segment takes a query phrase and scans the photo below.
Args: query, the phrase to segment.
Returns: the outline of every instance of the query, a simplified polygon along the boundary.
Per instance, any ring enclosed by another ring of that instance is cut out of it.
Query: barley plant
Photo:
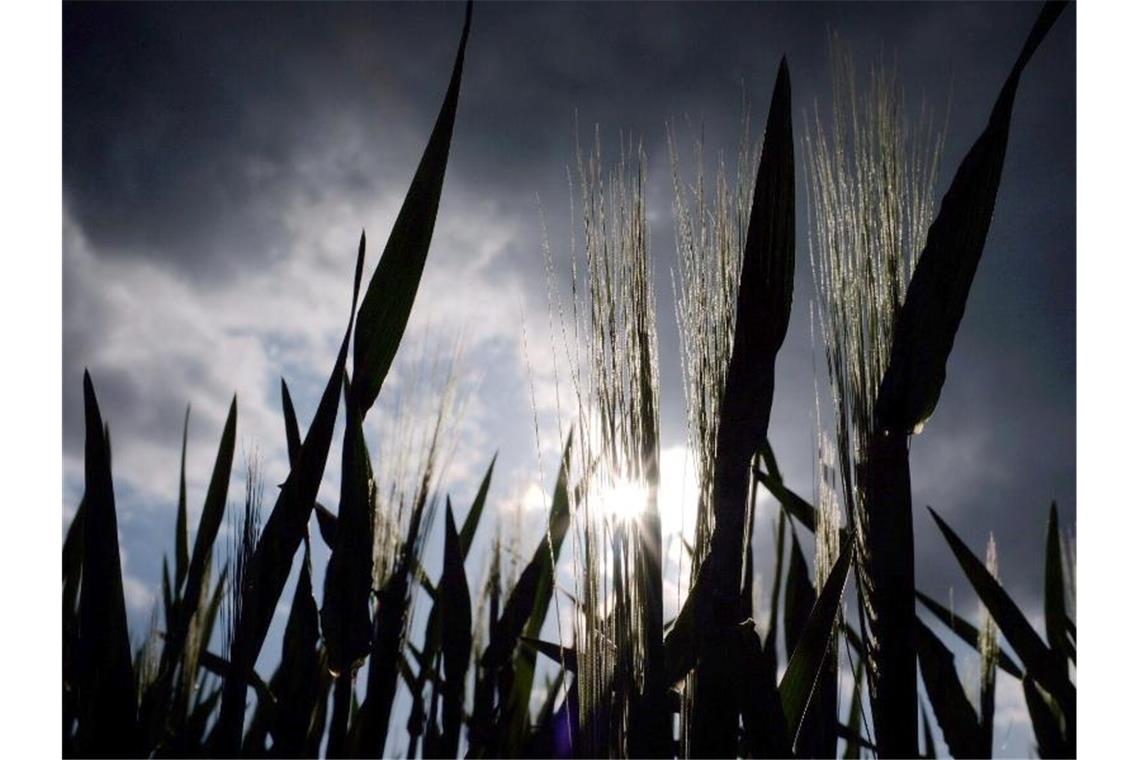
[[[960,164],[939,204],[934,195],[945,143],[931,111],[910,109],[894,72],[879,65],[865,77],[839,42],[833,44],[833,103],[807,110],[797,146],[791,67],[777,66],[758,142],[743,117],[734,175],[718,160],[710,174],[701,140],[696,142],[689,171],[676,129],[667,130],[676,250],[673,284],[689,442],[698,475],[691,536],[662,535],[659,320],[647,208],[649,161],[640,143],[623,136],[616,161],[602,155],[600,129],[571,172],[574,223],[569,298],[562,300],[552,250],[546,249],[552,331],[560,331],[570,395],[543,532],[529,544],[500,519],[486,555],[470,556],[495,472],[493,455],[474,494],[440,492],[462,407],[456,359],[425,367],[419,395],[383,386],[402,340],[430,248],[458,105],[472,8],[469,2],[450,83],[426,147],[372,276],[364,282],[368,245],[363,232],[357,249],[346,328],[310,426],[303,430],[284,379],[280,391],[289,472],[267,473],[255,450],[245,453],[245,499],[227,509],[238,422],[237,398],[229,406],[192,546],[186,490],[187,409],[172,559],[164,560],[161,599],[146,635],[133,646],[127,628],[112,469],[112,441],[90,375],[84,375],[85,489],[63,544],[62,735],[66,756],[763,757],[931,757],[944,745],[957,758],[993,754],[997,672],[1018,679],[1042,757],[1076,754],[1075,555],[1051,508],[1045,538],[1045,637],[1041,638],[999,583],[994,542],[978,557],[933,508],[929,513],[981,603],[976,625],[915,585],[909,449],[936,409],[948,359],[992,218],[1019,78],[1064,5],[1045,4],[996,101],[989,121]],[[812,331],[821,338],[827,392],[817,395],[818,480],[808,500],[785,486],[767,432],[777,394],[775,364],[789,325],[795,275],[797,169],[807,205]],[[758,501],[765,492],[776,498],[774,556],[753,556]],[[678,615],[665,620],[666,545],[684,544]],[[344,420],[337,505],[317,503],[339,417]],[[273,672],[258,666],[277,607],[288,611]],[[963,685],[950,637],[976,660],[977,684]],[[442,571],[432,578],[422,564],[425,544],[442,533]],[[379,450],[370,453],[363,425],[374,407],[383,433]],[[313,582],[316,541],[330,550],[322,588]],[[758,581],[769,588],[767,608],[756,603]]]

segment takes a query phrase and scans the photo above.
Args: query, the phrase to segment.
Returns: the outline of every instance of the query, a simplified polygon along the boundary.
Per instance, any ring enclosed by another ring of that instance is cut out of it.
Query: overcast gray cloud
[[[135,625],[143,621],[172,532],[182,409],[192,402],[190,477],[200,502],[230,396],[238,392],[240,440],[262,453],[270,479],[285,475],[277,379],[288,378],[305,425],[329,370],[347,315],[355,239],[367,228],[373,267],[439,107],[463,13],[455,4],[66,5],[64,12],[64,306],[63,321],[65,518],[82,490],[82,369],[89,366],[113,434],[117,493]],[[950,118],[939,195],[978,132],[1037,11],[1036,4],[480,4],[476,9],[456,129],[435,239],[400,362],[410,368],[418,340],[463,337],[463,384],[470,397],[447,485],[463,504],[493,451],[501,451],[492,497],[506,513],[517,503],[541,506],[539,483],[549,486],[558,445],[553,408],[540,204],[559,271],[565,276],[570,228],[567,176],[578,134],[587,142],[598,124],[608,156],[615,157],[620,134],[642,138],[648,157],[652,251],[657,263],[664,446],[683,454],[684,414],[668,272],[674,260],[665,123],[702,131],[708,150],[735,156],[743,96],[761,124],[779,56],[788,54],[798,130],[815,102],[829,102],[828,33],[841,34],[863,66],[882,59],[896,65],[912,108],[924,101]],[[1055,498],[1067,527],[1075,523],[1075,11],[1064,14],[1022,77],[993,226],[955,346],[938,412],[912,446],[919,585],[973,605],[964,580],[922,506],[935,505],[979,550],[991,530],[997,537],[1004,581],[1020,603],[1039,615],[1045,516]],[[772,437],[787,477],[801,492],[812,492],[815,431],[805,204],[800,187],[797,295],[788,338],[779,360]],[[536,382],[544,474],[538,468],[528,366]],[[333,493],[338,473],[333,455],[325,488]],[[758,553],[770,546],[769,530],[758,530]],[[1006,751],[1024,752],[1023,730]],[[399,372],[380,398],[398,394]]]

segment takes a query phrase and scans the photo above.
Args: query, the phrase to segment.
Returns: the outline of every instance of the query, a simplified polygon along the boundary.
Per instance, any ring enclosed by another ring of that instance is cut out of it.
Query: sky
[[[187,474],[192,520],[198,515],[229,401],[237,393],[239,452],[229,499],[240,504],[245,455],[258,454],[270,488],[287,473],[278,382],[288,380],[304,427],[330,370],[347,317],[356,244],[362,227],[370,240],[366,274],[374,267],[442,100],[462,21],[462,6],[454,4],[65,5],[63,17],[63,524],[67,525],[83,490],[81,373],[89,368],[113,437],[115,482],[128,609],[136,641],[146,629],[165,554],[172,554],[182,415],[192,405]],[[701,133],[707,153],[735,161],[743,99],[759,131],[781,55],[789,60],[797,141],[814,106],[830,104],[828,40],[832,32],[851,45],[860,68],[881,60],[896,67],[914,115],[923,101],[946,120],[946,142],[937,198],[978,133],[1037,13],[1035,3],[856,4],[479,4],[475,11],[449,165],[430,255],[397,365],[365,427],[375,459],[385,460],[385,426],[403,400],[423,391],[423,362],[461,342],[458,383],[465,404],[441,486],[464,512],[491,457],[499,452],[489,503],[527,555],[536,543],[568,414],[566,389],[556,392],[543,242],[549,240],[559,285],[567,285],[572,221],[567,173],[578,145],[600,134],[606,158],[615,160],[622,135],[642,140],[648,163],[647,202],[657,290],[666,530],[692,498],[670,272],[676,265],[665,125],[674,124],[683,144]],[[1021,78],[995,214],[935,415],[911,444],[918,587],[972,615],[977,602],[923,506],[934,506],[980,555],[991,531],[997,543],[1003,584],[1040,629],[1045,523],[1050,501],[1057,500],[1063,530],[1076,533],[1075,8],[1061,16]],[[778,363],[770,437],[789,485],[809,496],[815,483],[815,370],[808,318],[811,297],[802,144],[797,142],[797,274],[792,320]],[[999,675],[998,752],[1024,755],[1029,740],[1018,685]],[[772,504],[766,501],[756,533],[757,568],[770,573]],[[322,489],[322,501],[335,506],[340,466],[336,443]],[[477,546],[485,546],[495,530],[484,524]]]

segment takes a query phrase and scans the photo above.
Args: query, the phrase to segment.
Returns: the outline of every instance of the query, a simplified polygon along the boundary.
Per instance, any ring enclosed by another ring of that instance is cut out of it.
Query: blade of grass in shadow
[[[1050,509],[1047,533],[1045,575],[1044,605],[1047,640],[1055,658],[1063,662],[1069,649],[1066,631],[1065,584],[1061,544],[1059,535],[1056,503],[1053,502]]]
[[[931,225],[894,325],[889,360],[878,388],[867,460],[863,464],[867,508],[863,512],[866,540],[860,547],[861,587],[868,609],[872,705],[878,726],[890,722],[897,730],[882,734],[879,744],[885,756],[913,756],[917,750],[917,685],[915,669],[914,560],[913,520],[910,493],[908,435],[919,430],[933,412],[945,380],[946,366],[993,216],[1018,81],[1030,57],[1064,5],[1046,3],[1000,93],[987,126],[961,163]]]
[[[577,673],[577,657],[575,649],[555,643],[532,638],[522,635],[519,640],[525,645],[542,654],[568,672]]]
[[[322,540],[331,551],[336,544],[337,522],[337,516],[321,503],[316,501],[314,508],[317,518],[318,530]]]
[[[786,582],[784,613],[784,634],[785,650],[789,654],[795,650],[816,601],[816,593],[811,581],[807,564],[794,529],[791,530],[791,550]]]
[[[715,527],[707,560],[701,568],[692,594],[712,597],[706,601],[714,619],[701,621],[701,628],[715,627],[730,637],[740,609],[741,574],[745,549],[747,500],[752,457],[765,445],[774,391],[775,358],[786,334],[792,300],[795,244],[795,190],[794,145],[791,120],[791,88],[786,60],[781,60],[770,105],[741,266],[733,343],[718,418],[713,494]],[[714,647],[698,663],[691,746],[695,755],[735,756],[739,712],[728,663],[715,661],[729,656],[726,648]]]
[[[551,554],[556,560],[569,524],[569,498],[567,479],[573,435],[566,439],[546,532],[508,597],[501,614],[492,626],[489,644],[481,657],[481,664],[486,668],[496,668],[506,664],[515,650],[520,637],[525,630],[528,637],[537,639],[548,608],[553,588],[553,573]]]
[[[765,651],[775,652],[778,623],[778,614],[780,602],[781,588],[783,584],[783,576],[785,536],[788,529],[786,516],[784,510],[780,510],[778,517],[776,534],[776,561],[773,579],[772,594],[769,611],[768,627],[763,645]]]
[[[389,236],[388,241],[362,301],[354,342],[353,364],[355,379],[353,387],[355,404],[363,418],[373,405],[394,358],[409,317],[429,250],[442,189],[457,108],[466,45],[470,28],[472,5],[469,0],[466,6],[464,25],[450,82],[434,128]]]
[[[180,467],[179,496],[176,523],[175,582],[174,588],[181,590],[187,573],[189,559],[186,493],[186,455],[190,406],[187,405],[184,420]]]
[[[304,556],[283,638],[281,664],[275,677],[271,682],[271,689],[278,698],[278,706],[271,731],[275,749],[279,754],[304,755],[306,735],[320,692],[320,683],[323,673],[319,651],[320,638],[318,609],[312,592],[311,565],[310,551],[306,540]]]
[[[1058,666],[1050,651],[1006,592],[986,569],[984,564],[978,559],[934,510],[927,507],[979,598],[992,615],[996,624],[1024,665],[1029,676],[1035,679],[1053,694],[1064,706],[1067,702],[1075,707],[1075,689],[1069,681],[1067,673]]]
[[[979,719],[958,677],[954,662],[954,656],[926,625],[920,622],[916,625],[918,633],[917,646],[918,660],[926,690],[945,741],[952,755],[957,758],[989,757],[990,749],[983,745]]]
[[[572,438],[569,434],[563,452],[546,531],[505,605],[501,617],[491,631],[489,644],[481,659],[482,667],[489,669],[502,669],[511,658],[512,686],[503,714],[503,722],[496,732],[499,740],[506,743],[498,749],[498,754],[516,754],[523,751],[529,722],[529,709],[536,657],[535,651],[527,647],[516,647],[522,634],[533,639],[539,638],[554,592],[554,571],[570,521],[570,507],[568,483]]]
[[[443,757],[456,757],[458,751],[468,664],[471,660],[472,630],[471,600],[464,567],[460,537],[456,529],[453,515],[449,507],[446,511],[446,526],[443,573],[438,587],[443,604],[441,619],[442,629],[442,653],[444,681],[442,695],[442,734],[439,747]]]
[[[441,645],[440,622],[440,608],[437,602],[437,592],[418,562],[415,567],[416,579],[432,601],[432,606],[425,628],[423,651],[426,659],[433,660]],[[459,541],[462,558],[466,559],[484,509],[497,455],[493,457],[481,483],[459,534]],[[416,700],[408,723],[409,739],[409,754],[413,754],[423,728],[423,714],[422,699],[417,698],[425,691],[428,673],[426,668],[421,668],[415,679],[409,686]],[[447,498],[447,509],[451,508],[450,498]]]
[[[1041,11],[997,99],[986,127],[960,164],[927,235],[926,245],[919,258],[895,327],[890,361],[881,383],[875,409],[878,427],[904,435],[917,428],[934,411],[945,377],[946,365],[983,249],[993,215],[1003,165],[1015,96],[1021,75],[1034,52],[1066,6],[1065,2],[1046,2]]]
[[[820,671],[834,636],[835,624],[851,560],[852,546],[850,542],[845,545],[820,592],[795,649],[791,655],[779,687],[780,698],[790,741],[794,747]]]
[[[297,549],[306,535],[308,523],[326,464],[339,404],[339,392],[343,381],[365,250],[365,238],[362,232],[357,256],[351,315],[337,358],[310,428],[262,532],[241,590],[241,613],[236,623],[232,647],[236,675],[247,677],[258,657],[279,599],[287,581]],[[221,714],[215,734],[218,743],[213,749],[216,754],[234,756],[240,749],[246,690],[244,677],[227,679],[223,695]]]
[[[952,631],[963,641],[976,649],[979,641],[979,632],[976,627],[921,591],[916,591],[916,597],[935,617]],[[1013,660],[1004,648],[999,648],[998,657],[998,666],[1008,674],[1019,680],[1024,676],[1023,671]]]
[[[346,422],[342,452],[340,504],[337,517],[336,539],[326,570],[323,601],[320,618],[330,669],[338,682],[334,690],[334,706],[328,751],[331,756],[342,756],[348,727],[348,701],[351,697],[351,685],[356,671],[371,650],[371,614],[369,603],[372,581],[373,534],[372,529],[372,476],[361,416],[354,406],[347,378],[345,384]]]
[[[79,604],[78,675],[78,748],[82,754],[90,756],[130,756],[137,753],[135,684],[124,600],[115,503],[112,480],[110,446],[90,376],[85,370],[83,382],[85,417],[85,498],[82,575]]]
[[[792,751],[776,681],[776,650],[764,647],[751,621],[745,621],[738,630],[741,659],[737,666],[741,668],[740,676],[737,681],[744,737],[744,756],[765,758],[792,757]]]
[[[920,703],[920,719],[923,738],[923,752],[921,757],[933,760],[937,759],[937,753],[931,727],[931,722],[925,706]]]
[[[283,413],[286,433],[287,451],[288,458],[291,466],[295,463],[300,452],[301,446],[301,441],[296,413],[286,381],[282,377],[281,382],[281,390]]]
[[[846,725],[846,733],[844,737],[846,741],[846,746],[843,757],[847,760],[857,760],[859,756],[859,749],[862,744],[862,713],[861,709],[863,677],[863,658],[859,657],[855,667],[853,677],[853,692]]]
[[[413,562],[418,551],[422,518],[428,496],[427,491],[429,474],[425,479],[418,495],[397,566],[377,595],[376,613],[373,617],[372,647],[367,678],[366,697],[350,730],[349,739],[349,752],[355,756],[375,756],[383,754],[389,727],[401,660],[400,653],[404,643],[410,595],[409,587]]]
[[[152,731],[160,729],[167,723],[175,671],[182,660],[192,619],[204,597],[203,590],[214,546],[224,516],[236,440],[237,405],[236,394],[231,401],[199,522],[192,553],[185,571],[185,587],[175,585],[172,596],[173,621],[168,630],[163,648],[158,678],[145,696],[142,709],[143,725]],[[179,520],[185,517],[184,504],[180,504]],[[158,737],[153,735],[148,738],[152,743],[157,742]],[[192,677],[194,673],[185,673],[184,677]],[[184,488],[179,501],[185,497]]]
[[[497,452],[493,457],[481,482],[471,507],[465,519],[459,535],[463,558],[466,559],[479,524],[486,502],[497,456]]]
[[[1037,752],[1041,758],[1070,758],[1076,756],[1075,746],[1066,745],[1063,729],[1057,716],[1050,707],[1047,695],[1043,693],[1033,679],[1026,677],[1022,682],[1024,695],[1034,732]]]
[[[72,733],[78,714],[78,674],[76,670],[79,629],[79,616],[78,603],[82,572],[85,499],[82,499],[69,527],[65,539],[63,549],[62,655],[62,674],[64,755],[75,755],[77,750],[72,743]]]

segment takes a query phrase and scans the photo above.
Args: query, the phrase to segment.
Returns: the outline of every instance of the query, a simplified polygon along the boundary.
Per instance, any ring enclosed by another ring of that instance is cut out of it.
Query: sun
[[[598,494],[602,512],[607,518],[619,522],[635,521],[646,508],[648,497],[648,490],[644,482],[619,476],[610,483],[603,486]]]

